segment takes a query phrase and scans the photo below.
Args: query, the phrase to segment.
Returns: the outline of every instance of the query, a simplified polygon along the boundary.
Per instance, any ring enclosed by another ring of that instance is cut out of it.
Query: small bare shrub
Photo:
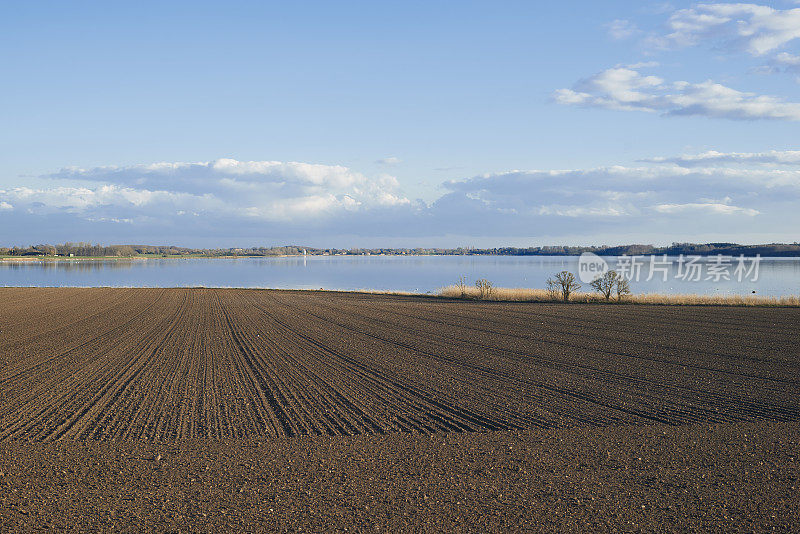
[[[475,282],[475,285],[479,292],[479,298],[483,300],[491,297],[493,290],[493,284],[489,280],[485,279],[480,279]]]
[[[568,302],[571,294],[581,288],[581,286],[575,279],[575,275],[567,271],[561,271],[554,276],[554,277],[547,280],[547,288],[550,293],[557,297],[560,292],[561,297],[564,302]]]
[[[467,286],[466,277],[462,275],[463,276],[460,276],[456,285],[460,293],[461,298],[465,298],[467,295]]]
[[[560,285],[554,278],[549,278],[546,282],[546,290],[548,294],[550,300],[558,300],[561,296]]]

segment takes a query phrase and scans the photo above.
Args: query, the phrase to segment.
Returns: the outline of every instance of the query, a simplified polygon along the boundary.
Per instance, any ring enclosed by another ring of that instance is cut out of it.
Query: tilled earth
[[[433,528],[514,529],[605,528],[620,529],[685,528],[800,529],[797,461],[800,436],[800,309],[490,303],[351,293],[200,289],[64,289],[2,288],[0,294],[0,526],[4,530],[43,528],[198,530],[278,528]]]

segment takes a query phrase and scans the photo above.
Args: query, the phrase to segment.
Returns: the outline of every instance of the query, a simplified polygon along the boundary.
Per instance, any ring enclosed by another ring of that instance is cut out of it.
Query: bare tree
[[[618,276],[616,280],[615,287],[617,300],[620,301],[626,296],[631,295],[632,292],[630,286],[629,280],[622,276]]]
[[[485,279],[480,279],[475,282],[476,287],[479,291],[481,299],[486,299],[490,298],[493,291],[493,284],[489,280]]]
[[[592,281],[590,285],[593,289],[597,291],[604,297],[606,301],[609,301],[614,290],[618,283],[619,276],[617,272],[613,270],[609,270],[601,276]]]
[[[550,293],[557,296],[559,292],[563,300],[568,303],[571,293],[580,289],[581,285],[576,282],[574,274],[567,271],[561,271],[554,276],[554,278],[547,279],[547,288]]]

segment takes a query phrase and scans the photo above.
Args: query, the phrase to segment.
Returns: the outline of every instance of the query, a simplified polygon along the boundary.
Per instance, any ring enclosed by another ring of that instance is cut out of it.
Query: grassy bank
[[[721,305],[744,306],[800,306],[800,296],[793,296],[771,297],[752,295],[745,296],[737,295],[712,295],[678,294],[674,295],[651,293],[649,294],[636,294],[623,297],[621,303],[672,305]],[[561,302],[561,297],[554,297],[552,293],[544,289],[522,288],[492,288],[491,292],[481,298],[481,294],[478,288],[469,286],[462,289],[455,285],[441,288],[437,293],[438,297],[459,298],[474,300],[508,301],[517,302]],[[570,295],[570,302],[596,303],[607,302],[599,293],[575,292]],[[611,303],[617,303],[616,299],[612,297]]]

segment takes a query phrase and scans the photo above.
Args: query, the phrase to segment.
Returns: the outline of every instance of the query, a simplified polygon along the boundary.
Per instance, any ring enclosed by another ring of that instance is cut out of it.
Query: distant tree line
[[[58,245],[42,244],[25,247],[0,247],[0,254],[14,256],[68,256],[72,255],[78,257],[128,257],[146,254],[164,254],[173,255],[182,253],[180,247],[163,246],[111,245],[107,246],[82,242],[76,243],[66,243]]]
[[[612,246],[551,246],[520,248],[510,247],[480,249],[476,248],[462,249],[453,249],[451,254],[492,255],[529,256],[572,256],[590,252],[600,255],[609,256],[661,255],[666,254],[671,256],[690,255],[707,256],[711,255],[754,256],[758,255],[767,256],[800,256],[800,242],[789,244],[782,244],[742,245],[734,243],[707,243],[703,244],[689,243],[674,243],[668,246],[660,247],[651,245],[639,244]]]
[[[119,257],[152,256],[170,257],[191,256],[219,257],[228,256],[260,257],[307,254],[312,255],[479,255],[534,256],[579,255],[586,252],[609,256],[634,255],[710,255],[781,256],[800,257],[800,243],[782,244],[742,245],[731,243],[675,243],[666,247],[638,244],[615,246],[551,246],[518,248],[514,247],[482,248],[462,247],[450,249],[444,248],[376,248],[324,249],[292,245],[268,247],[202,249],[171,246],[133,245],[102,245],[83,242],[69,243],[58,245],[42,244],[25,247],[0,247],[0,255],[11,256],[30,256],[53,257],[57,256],[92,257]]]
[[[57,245],[42,244],[25,247],[0,247],[0,255],[11,256],[39,256],[110,257],[127,257],[152,255],[161,256],[206,256],[210,257],[229,256],[263,256],[300,255],[305,250],[310,254],[320,254],[324,251],[296,246],[202,249],[172,246],[136,245],[104,245],[81,242],[73,243],[69,242]]]

